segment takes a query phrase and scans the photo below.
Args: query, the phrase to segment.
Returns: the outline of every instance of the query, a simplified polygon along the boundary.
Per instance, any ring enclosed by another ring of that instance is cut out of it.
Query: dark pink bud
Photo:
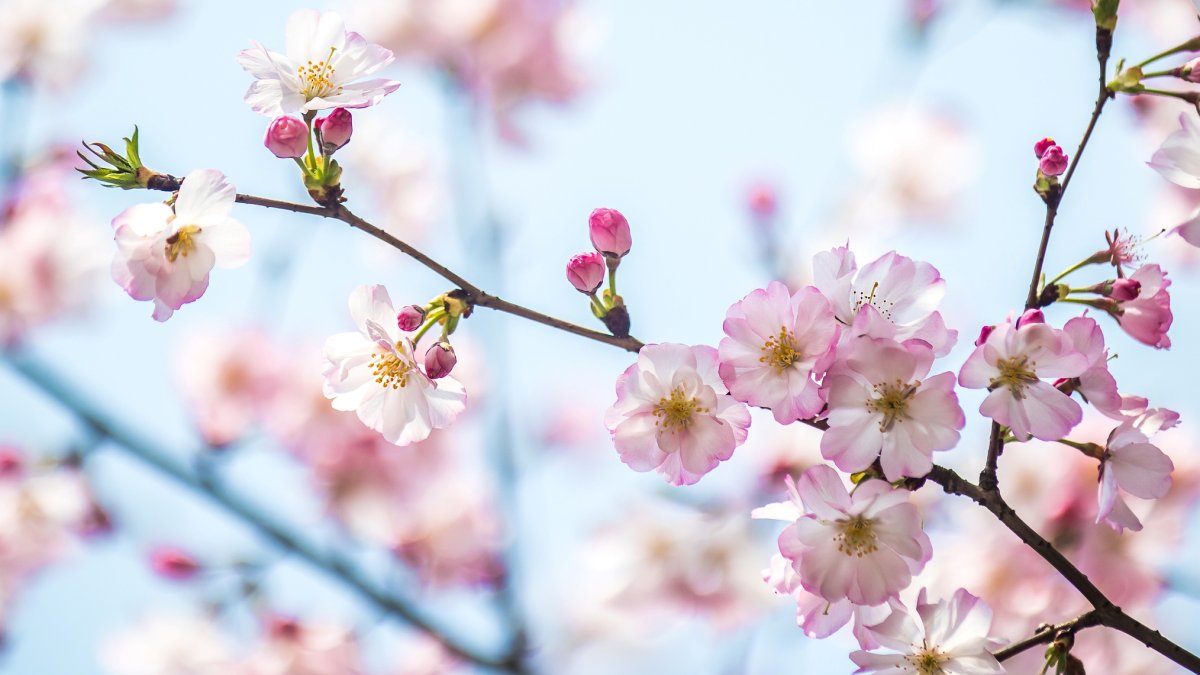
[[[149,559],[151,568],[158,574],[168,579],[179,581],[191,579],[203,568],[188,552],[169,546],[163,546],[151,551]]]
[[[994,325],[984,325],[981,329],[980,333],[975,342],[975,346],[981,346],[986,342],[991,333],[995,330],[996,326]]]
[[[1141,283],[1135,279],[1125,278],[1115,280],[1112,284],[1110,292],[1108,293],[1109,297],[1121,302],[1134,300],[1140,295],[1141,287]]]
[[[1016,326],[1018,329],[1026,325],[1033,324],[1040,324],[1045,323],[1044,315],[1041,309],[1035,308],[1026,310],[1018,320]]]
[[[1200,58],[1197,58],[1190,61],[1180,68],[1180,77],[1190,82],[1196,83],[1200,83]]]
[[[352,114],[346,108],[336,108],[326,117],[316,119],[314,123],[324,154],[331,154],[348,143],[351,138],[353,130]]]
[[[397,318],[397,323],[400,330],[408,332],[416,330],[424,323],[426,312],[422,307],[414,305],[409,305],[401,308],[398,313]]]
[[[619,258],[627,254],[631,247],[631,234],[628,220],[616,209],[598,208],[591,213],[589,219],[589,228],[591,241],[597,251],[608,256]]]
[[[773,184],[761,182],[751,186],[747,194],[747,205],[752,215],[759,218],[769,218],[774,216],[778,209],[778,194]]]
[[[1043,157],[1047,149],[1057,144],[1051,137],[1046,137],[1036,142],[1034,147],[1035,155],[1039,159]]]
[[[1068,157],[1061,147],[1056,145],[1051,145],[1042,155],[1039,163],[1039,167],[1042,173],[1047,176],[1059,176],[1067,169],[1068,163]]]
[[[274,119],[268,127],[264,140],[264,145],[278,158],[301,158],[308,150],[308,130],[304,122],[294,117],[286,116],[281,116]]]
[[[566,275],[569,282],[582,293],[591,294],[595,292],[603,282],[606,268],[603,256],[597,252],[589,252],[573,256],[568,262],[566,268]]]
[[[297,639],[301,636],[302,628],[299,622],[294,618],[277,614],[272,614],[266,618],[265,623],[266,633],[273,638],[285,641],[292,641]]]
[[[427,376],[432,379],[439,379],[448,375],[457,363],[456,355],[451,345],[445,342],[437,342],[426,352],[424,361]]]
[[[9,446],[0,446],[0,478],[18,477],[22,474],[24,466],[24,461],[23,456],[20,451],[13,447]]]

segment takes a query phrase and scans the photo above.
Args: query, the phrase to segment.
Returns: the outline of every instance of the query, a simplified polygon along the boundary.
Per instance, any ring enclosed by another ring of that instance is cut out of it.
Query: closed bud
[[[164,546],[156,549],[150,553],[149,563],[154,572],[165,578],[178,581],[187,580],[194,577],[202,568],[201,564],[194,559],[191,555],[180,549],[168,546]]]
[[[1139,296],[1141,289],[1141,283],[1135,279],[1125,278],[1121,278],[1112,282],[1111,287],[1107,295],[1113,299],[1121,302],[1134,300]]]
[[[1016,326],[1018,329],[1026,325],[1033,324],[1038,324],[1045,323],[1044,315],[1041,309],[1035,308],[1026,310],[1018,320]]]
[[[1179,77],[1193,83],[1200,83],[1200,58],[1196,58],[1187,63],[1179,69]]]
[[[589,252],[573,256],[566,265],[566,275],[569,282],[580,292],[589,295],[595,292],[603,282],[606,268],[603,256],[597,252]]]
[[[281,116],[274,119],[267,128],[263,144],[278,158],[297,158],[302,157],[308,150],[308,128],[301,120],[290,116]]]
[[[322,150],[326,154],[331,154],[348,143],[351,138],[353,130],[353,122],[352,115],[348,109],[342,108],[336,108],[328,116],[316,119],[314,124]]]
[[[408,332],[416,330],[424,323],[426,312],[422,307],[414,305],[407,305],[400,309],[397,316],[397,323],[400,330]]]
[[[425,354],[424,363],[427,376],[432,379],[439,379],[449,375],[458,361],[451,345],[445,342],[437,342]]]
[[[1040,159],[1045,153],[1048,148],[1057,145],[1053,138],[1045,137],[1035,143],[1034,149],[1036,157]]]
[[[1052,145],[1044,151],[1039,162],[1039,168],[1044,175],[1049,176],[1058,176],[1066,171],[1068,164],[1068,157],[1061,147],[1057,145]]]
[[[589,215],[589,228],[591,241],[595,249],[606,256],[620,258],[627,254],[631,248],[631,234],[628,220],[616,209],[598,208]]]

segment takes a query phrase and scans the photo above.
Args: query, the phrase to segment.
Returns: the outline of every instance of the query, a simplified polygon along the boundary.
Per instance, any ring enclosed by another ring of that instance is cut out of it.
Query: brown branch
[[[1016,656],[1036,646],[1049,643],[1063,636],[1072,636],[1077,632],[1086,628],[1101,625],[1101,616],[1098,610],[1093,609],[1072,620],[1056,625],[1048,625],[1040,627],[1032,636],[1011,644],[993,653],[997,661],[1003,661]]]

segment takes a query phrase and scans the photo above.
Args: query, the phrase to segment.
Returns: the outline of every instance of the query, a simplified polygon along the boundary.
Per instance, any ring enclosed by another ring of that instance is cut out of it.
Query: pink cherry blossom
[[[1153,416],[1124,422],[1110,433],[1101,464],[1100,484],[1096,522],[1104,521],[1118,531],[1128,528],[1135,531],[1143,529],[1141,523],[1121,498],[1120,491],[1145,499],[1157,499],[1163,497],[1171,488],[1171,473],[1175,469],[1171,459],[1152,443],[1139,422],[1145,420],[1149,422],[1146,429],[1153,433],[1159,425],[1157,419]]]
[[[340,673],[353,674],[364,672],[359,641],[353,630],[337,624],[302,621],[279,615],[270,615],[265,619],[266,629],[262,639],[244,660],[238,675],[332,675]]]
[[[922,588],[916,606],[920,624],[909,614],[875,628],[884,647],[899,653],[879,654],[859,650],[851,654],[851,660],[860,667],[855,673],[885,672],[921,675],[939,673],[962,675],[999,675],[1007,671],[991,654],[1005,642],[991,636],[992,612],[988,605],[960,587],[949,600],[926,603],[926,592]]]
[[[1168,180],[1183,187],[1195,189],[1200,188],[1200,118],[1190,112],[1184,112],[1179,115],[1180,129],[1173,132],[1164,140],[1161,146],[1153,155],[1148,164]]]
[[[401,335],[396,323],[397,313],[383,285],[357,287],[350,296],[350,311],[360,331],[330,336],[325,345],[324,391],[336,410],[354,410],[362,422],[396,445],[405,445],[425,439],[432,430],[449,426],[466,407],[466,395],[458,381],[451,377],[434,380],[429,378],[417,363],[411,340]]]
[[[944,356],[952,348],[957,337],[957,331],[947,329],[937,308],[945,292],[945,282],[933,266],[890,252],[859,269],[854,256],[847,246],[841,246],[814,256],[814,284],[829,301],[838,320],[848,326],[853,325],[864,308],[870,307],[878,317],[868,321],[868,325],[877,325],[878,318],[894,326],[894,333],[875,331],[867,333],[874,337],[893,337],[901,342],[914,337],[930,344],[936,356]]]
[[[224,446],[239,439],[253,427],[277,390],[290,356],[264,334],[255,330],[247,329],[222,333],[199,332],[190,334],[177,351],[176,368],[180,389],[188,404],[188,411],[205,442],[214,447]]]
[[[839,329],[828,302],[815,288],[807,287],[791,294],[783,283],[775,281],[765,289],[755,290],[729,309],[723,326],[726,336],[719,345],[720,364],[718,373],[734,398],[754,406],[771,409],[777,422],[784,424],[815,416],[824,405],[816,378],[820,378],[832,360]]]
[[[152,300],[155,306],[153,319],[164,322],[184,304],[197,300],[208,287],[210,272],[214,266],[235,267],[245,264],[250,254],[250,235],[241,223],[228,217],[237,196],[235,189],[219,171],[206,169],[193,171],[184,180],[173,209],[162,203],[134,205],[113,219],[118,252],[112,267],[113,278],[134,300]]]
[[[1088,359],[1078,352],[1067,334],[1046,324],[1028,324],[1016,330],[1009,322],[998,326],[981,346],[977,347],[960,370],[959,382],[963,387],[977,389],[986,388],[990,392],[980,407],[980,413],[1011,429],[1018,440],[1028,440],[1030,436],[1045,440],[1055,440],[1066,435],[1083,418],[1080,406],[1067,395],[1045,382],[1041,378],[1078,377],[1088,368]]]
[[[239,65],[256,78],[245,95],[245,100],[255,112],[272,117],[293,113],[314,111],[332,108],[361,108],[377,104],[386,95],[396,90],[401,84],[387,79],[362,80],[393,62],[392,52],[369,42],[359,34],[346,31],[342,18],[337,13],[303,9],[291,14],[286,26],[286,54],[270,51],[256,43],[254,47],[240,52],[237,58]]]
[[[778,537],[779,552],[791,561],[804,588],[830,602],[846,599],[857,605],[880,605],[906,587],[931,557],[930,541],[923,531],[916,507],[910,503],[908,490],[894,489],[882,480],[867,480],[849,493],[836,472],[827,466],[817,465],[804,472],[798,483],[788,483],[792,506],[803,514]]]
[[[616,381],[617,401],[606,411],[605,422],[622,461],[636,471],[657,470],[673,485],[691,485],[733,454],[734,449],[745,441],[751,420],[746,406],[727,394],[718,372],[718,351],[710,347],[663,343],[642,347],[635,362]]]
[[[1158,264],[1147,264],[1141,266],[1130,275],[1130,279],[1139,282],[1140,290],[1138,297],[1133,300],[1120,303],[1120,312],[1117,317],[1118,322],[1122,329],[1139,342],[1161,349],[1168,349],[1172,344],[1167,334],[1173,322],[1173,317],[1168,289],[1172,283]]]
[[[838,363],[823,383],[828,406],[827,419],[830,427],[821,438],[821,453],[845,472],[864,471],[879,457],[885,475],[890,482],[906,476],[917,477],[926,475],[932,467],[932,452],[951,449],[957,443],[966,419],[953,391],[956,380],[953,373],[945,372],[927,378],[934,354],[925,342],[915,339],[902,344],[891,340],[864,336],[848,341],[839,351]]]
[[[1106,348],[1103,332],[1095,320],[1081,315],[1070,320],[1063,326],[1063,332],[1070,337],[1077,352],[1084,356],[1087,361],[1087,369],[1076,378],[1075,390],[1081,394],[1085,401],[1107,416],[1120,420],[1126,419],[1123,410],[1125,402],[1120,394],[1115,379],[1108,369],[1109,352]]]
[[[78,77],[86,63],[84,51],[95,13],[104,4],[103,0],[66,0],[50,3],[34,0],[7,0],[0,4],[0,80],[15,78],[60,89],[64,88]]]
[[[1058,145],[1053,145],[1046,149],[1039,162],[1039,169],[1041,173],[1047,176],[1058,176],[1064,173],[1069,165],[1068,157],[1064,150]]]
[[[108,639],[101,648],[101,661],[113,675],[158,675],[164,673],[193,673],[200,675],[236,672],[235,658],[229,638],[219,629],[213,616],[196,614],[149,615]]]

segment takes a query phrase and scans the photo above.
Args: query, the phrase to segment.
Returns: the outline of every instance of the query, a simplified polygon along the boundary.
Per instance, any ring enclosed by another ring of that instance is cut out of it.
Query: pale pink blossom
[[[645,346],[638,354],[637,360],[616,381],[617,401],[606,411],[605,422],[622,461],[636,471],[657,470],[673,485],[693,484],[731,455],[746,439],[750,416],[746,406],[727,394],[718,372],[717,350],[710,347],[664,343]]]
[[[1110,433],[1101,462],[1097,522],[1104,521],[1118,531],[1128,528],[1135,531],[1142,529],[1142,524],[1121,498],[1121,491],[1145,499],[1160,499],[1170,490],[1174,465],[1170,458],[1150,442],[1147,432],[1154,433],[1160,426],[1160,416],[1154,413],[1136,420],[1125,421]],[[1139,422],[1145,422],[1146,431]]]
[[[241,223],[229,217],[236,195],[235,189],[219,171],[206,169],[193,171],[184,180],[173,209],[162,203],[140,204],[129,208],[113,220],[118,251],[112,266],[112,277],[134,300],[153,300],[154,308],[153,319],[164,322],[183,305],[197,300],[208,287],[210,272],[214,266],[235,267],[245,264],[250,254],[250,234]]]
[[[1056,440],[1066,435],[1082,419],[1082,409],[1070,397],[1042,379],[1078,377],[1088,368],[1088,359],[1077,351],[1069,335],[1046,324],[1028,324],[1016,330],[1009,322],[998,326],[981,346],[977,347],[960,370],[959,382],[963,387],[977,389],[987,388],[989,393],[979,409],[981,414],[1009,427],[1018,440],[1028,440],[1030,436],[1045,440]]]
[[[851,660],[860,667],[855,673],[885,672],[924,675],[940,674],[971,675],[997,675],[1007,672],[991,653],[1005,642],[991,635],[992,609],[979,598],[960,588],[948,599],[928,604],[925,590],[921,589],[916,606],[919,623],[910,615],[897,615],[897,619],[875,629],[883,645],[897,654],[878,654],[865,651],[851,653]]]
[[[299,621],[288,617],[273,615],[267,617],[264,637],[243,661],[237,675],[350,675],[364,672],[358,639],[353,631],[339,625]]]
[[[1075,379],[1074,390],[1080,393],[1085,401],[1107,416],[1120,420],[1125,419],[1124,409],[1127,403],[1119,393],[1117,383],[1108,368],[1109,353],[1106,347],[1103,332],[1096,321],[1085,315],[1070,320],[1063,326],[1063,332],[1070,337],[1077,352],[1084,356],[1087,361],[1087,369]]]
[[[176,368],[180,389],[188,405],[188,410],[202,437],[209,445],[219,447],[236,441],[249,431],[261,416],[279,387],[290,356],[264,334],[252,328],[221,333],[199,332],[190,334],[177,351]]]
[[[101,663],[115,675],[162,675],[166,673],[177,673],[191,675],[221,675],[236,671],[232,645],[211,616],[190,614],[147,616],[106,641],[101,648]]]
[[[239,53],[237,59],[242,68],[256,78],[244,96],[254,111],[270,117],[334,108],[360,108],[375,105],[400,86],[398,82],[382,79],[363,80],[391,63],[394,58],[391,51],[369,42],[358,33],[346,31],[342,18],[337,13],[304,9],[294,12],[288,19],[286,30],[286,54],[270,51],[258,44]]]
[[[734,398],[751,405],[770,409],[778,422],[784,424],[815,416],[824,405],[817,380],[822,376],[834,357],[833,349],[839,335],[839,328],[829,303],[816,288],[806,287],[792,294],[783,283],[775,281],[765,289],[757,289],[729,308],[723,326],[726,336],[719,345],[719,375]]]
[[[834,469],[820,464],[807,470],[796,484],[788,481],[792,507],[802,514],[778,538],[780,553],[790,560],[806,590],[832,602],[844,599],[858,605],[880,605],[905,588],[931,557],[930,538],[923,532],[917,508],[910,503],[908,490],[895,489],[883,480],[870,480],[860,483],[850,494]]]
[[[1140,290],[1138,297],[1133,300],[1120,303],[1117,320],[1122,329],[1139,342],[1161,349],[1168,349],[1171,345],[1171,341],[1167,334],[1173,322],[1169,290],[1172,281],[1168,280],[1165,272],[1158,264],[1145,264],[1134,271],[1129,278],[1139,282]]]
[[[947,329],[941,315],[936,311],[945,292],[945,282],[933,266],[890,252],[859,269],[854,256],[847,245],[817,254],[814,258],[814,284],[829,301],[838,320],[846,326],[852,326],[857,321],[865,321],[866,334],[876,337],[888,337],[902,341],[912,338],[920,339],[930,344],[936,356],[944,356],[952,348],[957,337],[957,331]],[[894,333],[872,327],[894,325]],[[873,316],[860,318],[866,307]],[[853,334],[865,334],[858,330]]]
[[[77,78],[86,62],[84,52],[95,12],[102,6],[104,0],[63,0],[59,2],[44,2],[40,0],[6,0],[0,3],[0,80],[6,80],[13,77],[58,88],[64,88]]]
[[[954,392],[955,376],[950,371],[927,377],[934,355],[927,343],[916,339],[901,343],[883,338],[857,337],[839,349],[838,365],[822,383],[829,406],[826,415],[829,427],[821,439],[822,454],[845,472],[865,471],[878,457],[887,480],[894,481],[906,476],[922,477],[932,469],[932,453],[953,448],[965,423],[965,417]]]
[[[1168,180],[1183,187],[1194,189],[1200,188],[1200,119],[1192,111],[1179,114],[1180,128],[1169,135],[1152,157],[1148,164]]]
[[[324,392],[336,410],[355,411],[362,422],[396,445],[405,445],[425,439],[432,430],[448,427],[466,407],[466,394],[457,380],[451,377],[432,380],[421,368],[413,352],[414,346],[409,338],[401,335],[396,322],[397,313],[385,288],[379,285],[356,287],[349,298],[350,312],[360,331],[332,335],[325,343]]]
[[[372,115],[362,115],[354,121],[354,143],[339,151],[338,160],[347,171],[354,170],[356,193],[364,189],[379,214],[378,222],[387,232],[407,241],[419,240],[434,225],[447,202],[447,190],[442,163],[438,155],[425,141],[414,138],[403,125]],[[401,254],[388,247],[371,246],[367,251],[370,256],[390,267]]]

